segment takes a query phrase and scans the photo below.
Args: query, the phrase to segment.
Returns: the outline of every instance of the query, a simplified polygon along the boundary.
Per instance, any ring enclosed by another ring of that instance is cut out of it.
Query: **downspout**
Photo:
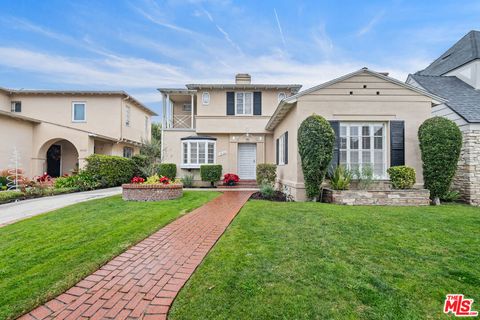
[[[162,112],[161,131],[161,140],[160,144],[161,148],[161,157],[160,162],[163,162],[164,156],[164,135],[165,119],[166,105],[165,107],[166,101],[166,97],[164,93],[162,93]]]

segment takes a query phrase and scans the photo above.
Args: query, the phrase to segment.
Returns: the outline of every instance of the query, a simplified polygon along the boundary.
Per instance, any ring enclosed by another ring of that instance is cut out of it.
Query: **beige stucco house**
[[[332,164],[344,164],[352,168],[359,167],[367,163],[373,165],[375,178],[379,180],[387,180],[387,167],[404,164],[416,168],[418,185],[423,183],[421,158],[417,136],[419,125],[431,115],[431,107],[445,101],[441,98],[383,74],[364,68],[355,72],[315,87],[299,92],[300,85],[253,84],[249,75],[239,73],[234,84],[192,84],[183,89],[159,89],[164,98],[163,127],[163,161],[177,164],[178,176],[193,174],[198,181],[200,164],[214,163],[223,165],[223,173],[237,173],[243,180],[255,179],[255,169],[257,163],[277,163],[278,185],[298,201],[305,200],[305,190],[300,158],[297,148],[297,131],[304,118],[316,113],[330,121],[337,135],[337,143]]]
[[[67,175],[84,166],[86,157],[94,153],[129,157],[138,152],[143,139],[150,139],[150,130],[151,118],[155,113],[123,91],[60,91],[38,90],[16,90],[0,88],[0,170],[13,167],[12,156],[15,148],[19,155],[20,167],[25,171],[25,175],[31,177],[47,172],[52,176]]]

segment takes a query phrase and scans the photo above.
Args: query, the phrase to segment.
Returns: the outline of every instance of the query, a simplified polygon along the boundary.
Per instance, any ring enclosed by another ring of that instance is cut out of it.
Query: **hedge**
[[[141,154],[137,154],[132,156],[131,160],[134,162],[135,168],[134,176],[139,176],[145,178],[146,178],[146,176],[145,169],[148,167],[149,163],[149,158],[146,156]]]
[[[456,124],[452,121],[442,117],[434,117],[424,121],[419,130],[418,135],[420,143],[421,154],[423,165],[424,187],[430,190],[430,195],[436,205],[439,203],[439,198],[448,192],[455,173],[462,145],[462,135],[460,130]]]
[[[265,163],[263,164],[257,164],[256,169],[256,180],[258,185],[268,184],[273,185],[275,184],[276,174],[276,170],[277,166],[275,164]]]
[[[177,169],[176,164],[170,163],[163,163],[159,165],[158,169],[158,173],[160,176],[164,176],[169,178],[171,181],[175,180]]]
[[[407,166],[394,166],[389,168],[388,168],[387,172],[390,176],[390,180],[394,189],[409,189],[413,187],[415,183],[416,179],[416,174],[415,169]]]
[[[213,187],[215,185],[213,184],[221,179],[222,171],[222,165],[201,165],[200,168],[200,173],[202,181],[208,181],[210,182]]]
[[[16,191],[1,191],[0,194],[0,203],[9,202],[16,199],[22,198],[25,196],[22,192]]]
[[[318,115],[312,115],[305,119],[301,124],[298,130],[298,136],[297,140],[298,144],[305,184],[307,197],[316,201],[320,194],[320,187],[325,177],[326,172],[333,155],[333,151],[335,140],[335,133],[328,121]]]
[[[114,156],[95,154],[86,158],[87,164],[84,170],[103,187],[111,187],[118,186],[124,183],[128,183],[135,174],[135,162],[131,159],[118,156]]]

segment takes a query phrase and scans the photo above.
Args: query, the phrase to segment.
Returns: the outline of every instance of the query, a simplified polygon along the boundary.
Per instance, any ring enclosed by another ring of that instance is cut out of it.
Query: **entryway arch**
[[[77,149],[73,143],[65,139],[59,138],[49,140],[43,144],[39,151],[38,158],[40,159],[44,159],[43,171],[54,177],[58,177],[67,174],[69,175],[78,170],[78,164],[79,154]]]

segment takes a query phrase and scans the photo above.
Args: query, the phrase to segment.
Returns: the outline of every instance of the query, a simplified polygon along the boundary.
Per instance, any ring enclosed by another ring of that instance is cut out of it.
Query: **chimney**
[[[245,73],[244,74],[238,73],[240,74],[236,74],[235,79],[235,83],[238,84],[251,84],[251,77],[250,75]]]

